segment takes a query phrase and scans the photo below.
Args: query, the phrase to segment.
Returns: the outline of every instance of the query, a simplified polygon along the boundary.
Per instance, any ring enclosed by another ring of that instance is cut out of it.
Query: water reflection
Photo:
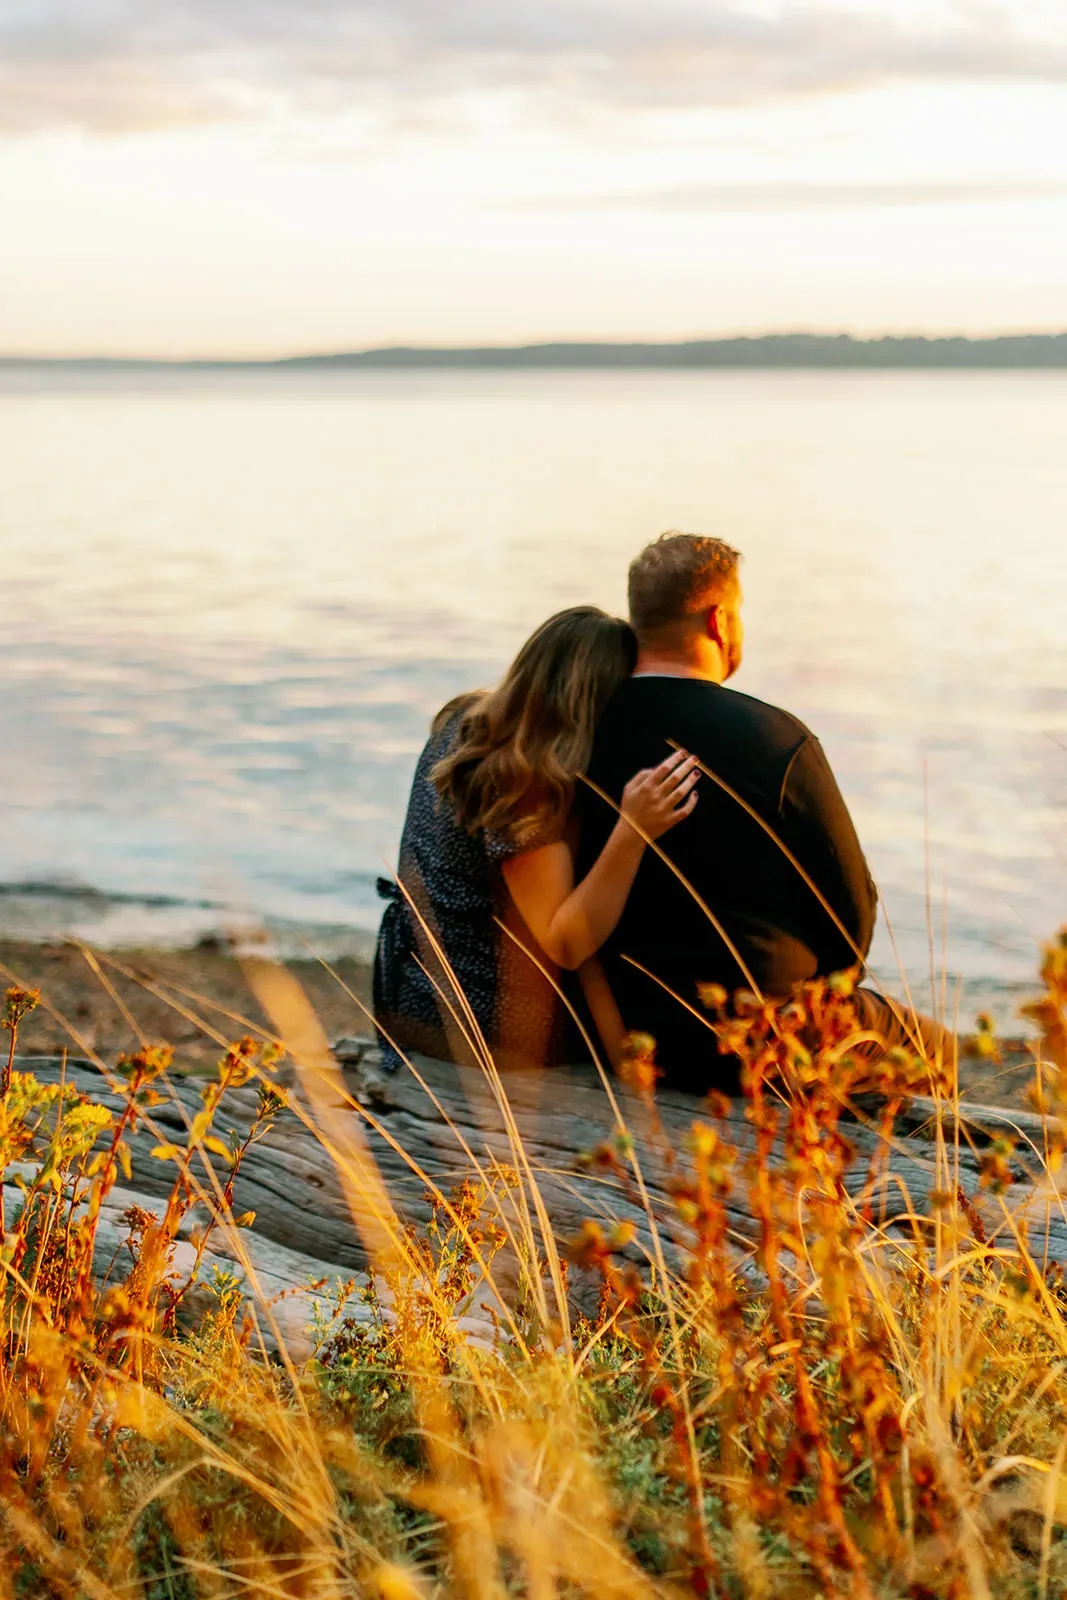
[[[1064,419],[1067,379],[1057,374],[646,374],[382,375],[154,380],[135,391],[114,380],[0,394],[0,546],[7,585],[0,653],[4,779],[0,810],[0,883],[78,883],[108,893],[170,896],[177,903],[224,898],[319,931],[373,926],[372,877],[393,856],[408,775],[431,712],[456,690],[491,678],[527,630],[555,607],[590,598],[620,610],[629,555],[667,524],[718,532],[744,549],[749,654],[737,686],[792,708],[822,736],[852,805],[909,969],[926,972],[928,892],[939,944],[946,895],[949,969],[966,973],[972,998],[1030,975],[1034,944],[1066,915],[1067,689]],[[174,916],[140,905],[136,936]],[[120,938],[133,900],[102,931]],[[893,953],[882,929],[877,961],[891,970]]]

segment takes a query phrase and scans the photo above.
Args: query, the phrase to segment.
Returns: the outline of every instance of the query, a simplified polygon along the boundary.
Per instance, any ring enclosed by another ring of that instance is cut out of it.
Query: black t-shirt
[[[697,984],[720,983],[729,993],[755,984],[765,996],[787,996],[795,982],[851,966],[870,949],[877,897],[850,817],[819,742],[794,716],[733,690],[698,679],[646,676],[629,679],[615,692],[598,725],[588,777],[617,804],[627,781],[641,768],[655,766],[669,754],[672,740],[694,755],[734,793],[702,775],[695,811],[657,842],[694,894],[652,849],[647,849],[619,925],[600,954],[626,1026],[653,1034],[669,1080],[689,1088],[736,1087],[736,1069],[718,1058],[715,1038],[679,1001],[702,1011]],[[594,863],[618,817],[614,809],[583,784],[580,788],[579,877]],[[847,932],[843,935],[768,828],[805,869]],[[648,970],[658,982],[643,976],[625,956]]]

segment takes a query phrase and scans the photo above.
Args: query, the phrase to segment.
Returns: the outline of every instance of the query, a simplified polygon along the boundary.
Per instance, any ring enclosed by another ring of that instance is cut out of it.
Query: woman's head
[[[466,701],[453,747],[434,769],[434,783],[464,826],[473,831],[480,827],[508,833],[520,844],[567,811],[576,778],[588,764],[596,721],[613,690],[632,672],[636,659],[636,638],[627,624],[592,606],[578,606],[554,614],[530,636],[495,689]],[[460,712],[455,701],[439,715],[435,727]]]

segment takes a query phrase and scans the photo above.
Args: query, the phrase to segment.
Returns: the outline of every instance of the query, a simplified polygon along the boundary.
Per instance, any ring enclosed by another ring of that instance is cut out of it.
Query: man
[[[723,686],[741,663],[743,636],[738,552],[720,540],[672,532],[645,548],[632,563],[629,575],[630,618],[640,645],[635,674],[617,690],[600,720],[582,805],[578,875],[589,870],[617,817],[613,806],[633,772],[659,763],[674,743],[695,755],[713,777],[701,777],[694,813],[646,853],[617,930],[601,951],[603,967],[626,1028],[650,1033],[669,1082],[685,1088],[737,1090],[737,1065],[717,1055],[716,1041],[704,1022],[698,984],[754,990],[765,997],[787,997],[795,983],[863,963],[873,935],[877,896],[849,814],[819,742],[799,720],[783,711]],[[861,1021],[899,1044],[908,1038],[897,1011],[870,990],[859,992]],[[939,1043],[937,1025],[922,1019],[925,1042]]]

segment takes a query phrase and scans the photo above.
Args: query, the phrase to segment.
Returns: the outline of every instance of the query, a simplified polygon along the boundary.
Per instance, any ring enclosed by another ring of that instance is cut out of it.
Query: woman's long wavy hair
[[[518,847],[565,819],[577,778],[589,762],[596,721],[614,689],[634,670],[637,642],[628,624],[592,606],[577,606],[555,613],[530,636],[496,688],[453,700],[441,710],[434,722],[435,733],[460,714],[456,738],[432,772],[433,783],[462,826],[471,832],[483,829],[503,833]]]

